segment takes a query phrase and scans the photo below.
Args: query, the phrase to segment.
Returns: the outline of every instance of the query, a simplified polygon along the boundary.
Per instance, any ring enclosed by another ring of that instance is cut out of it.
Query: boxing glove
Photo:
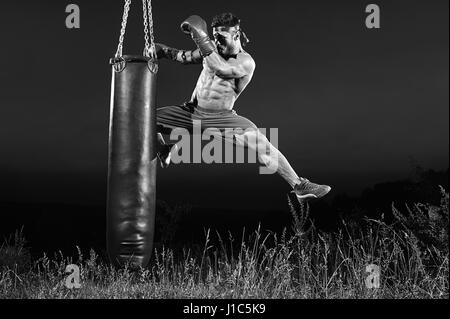
[[[213,41],[209,38],[207,29],[207,25],[205,21],[200,17],[194,14],[181,23],[181,30],[185,33],[191,35],[192,39],[196,44],[200,51],[203,57],[207,57],[209,55],[213,52],[217,50],[217,49]]]

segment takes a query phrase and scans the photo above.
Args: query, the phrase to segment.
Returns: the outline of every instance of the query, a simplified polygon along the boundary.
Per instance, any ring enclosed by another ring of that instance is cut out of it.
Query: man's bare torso
[[[250,73],[240,78],[227,78],[218,76],[215,71],[210,68],[204,59],[203,64],[203,69],[198,79],[192,98],[196,98],[199,106],[206,109],[217,110],[232,110],[235,102],[251,80],[253,75],[253,71]],[[251,56],[245,52],[240,52],[236,58],[232,57],[226,62],[233,63],[240,63],[240,59],[251,59]]]

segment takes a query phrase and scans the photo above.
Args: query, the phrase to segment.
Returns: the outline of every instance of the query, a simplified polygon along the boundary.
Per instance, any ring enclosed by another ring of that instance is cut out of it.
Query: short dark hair
[[[226,13],[222,13],[215,16],[212,21],[211,27],[215,28],[216,27],[234,27],[240,25],[240,19],[232,13],[228,12]]]

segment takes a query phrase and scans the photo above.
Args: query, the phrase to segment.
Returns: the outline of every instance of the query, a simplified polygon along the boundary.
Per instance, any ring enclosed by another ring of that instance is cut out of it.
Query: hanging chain
[[[151,0],[142,0],[143,7],[144,27],[144,37],[145,41],[144,56],[156,58],[156,52],[154,36],[153,18],[152,11],[152,7]],[[125,0],[123,16],[122,21],[118,47],[116,53],[116,57],[122,57],[123,46],[126,29],[127,23],[131,2],[133,0]]]
[[[145,43],[144,52],[144,56],[149,56],[150,49],[149,42],[149,37],[148,32],[149,34],[148,21],[147,4],[147,0],[142,0],[143,9],[144,27],[144,35]]]
[[[145,44],[144,55],[146,56],[150,56],[154,57],[155,51],[154,31],[153,24],[152,7],[151,0],[142,0],[143,6],[144,24]],[[149,42],[150,39],[150,44]]]
[[[153,0],[147,0],[148,6],[148,17],[149,23],[150,43],[150,48],[149,48],[153,58],[156,60],[157,59],[156,54],[155,42],[154,35],[154,26],[152,10],[152,5],[151,1]]]
[[[116,57],[121,57],[122,55],[123,46],[125,33],[126,32],[126,28],[128,17],[129,12],[131,3],[131,0],[125,0],[123,16],[122,21],[118,47],[116,53]]]

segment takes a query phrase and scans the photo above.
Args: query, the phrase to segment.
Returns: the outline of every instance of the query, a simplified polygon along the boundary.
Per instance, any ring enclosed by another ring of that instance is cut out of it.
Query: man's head
[[[240,19],[231,13],[222,13],[214,17],[211,25],[213,29],[213,34],[214,38],[219,54],[226,56],[237,54],[248,41],[245,35],[242,31],[240,25]]]

